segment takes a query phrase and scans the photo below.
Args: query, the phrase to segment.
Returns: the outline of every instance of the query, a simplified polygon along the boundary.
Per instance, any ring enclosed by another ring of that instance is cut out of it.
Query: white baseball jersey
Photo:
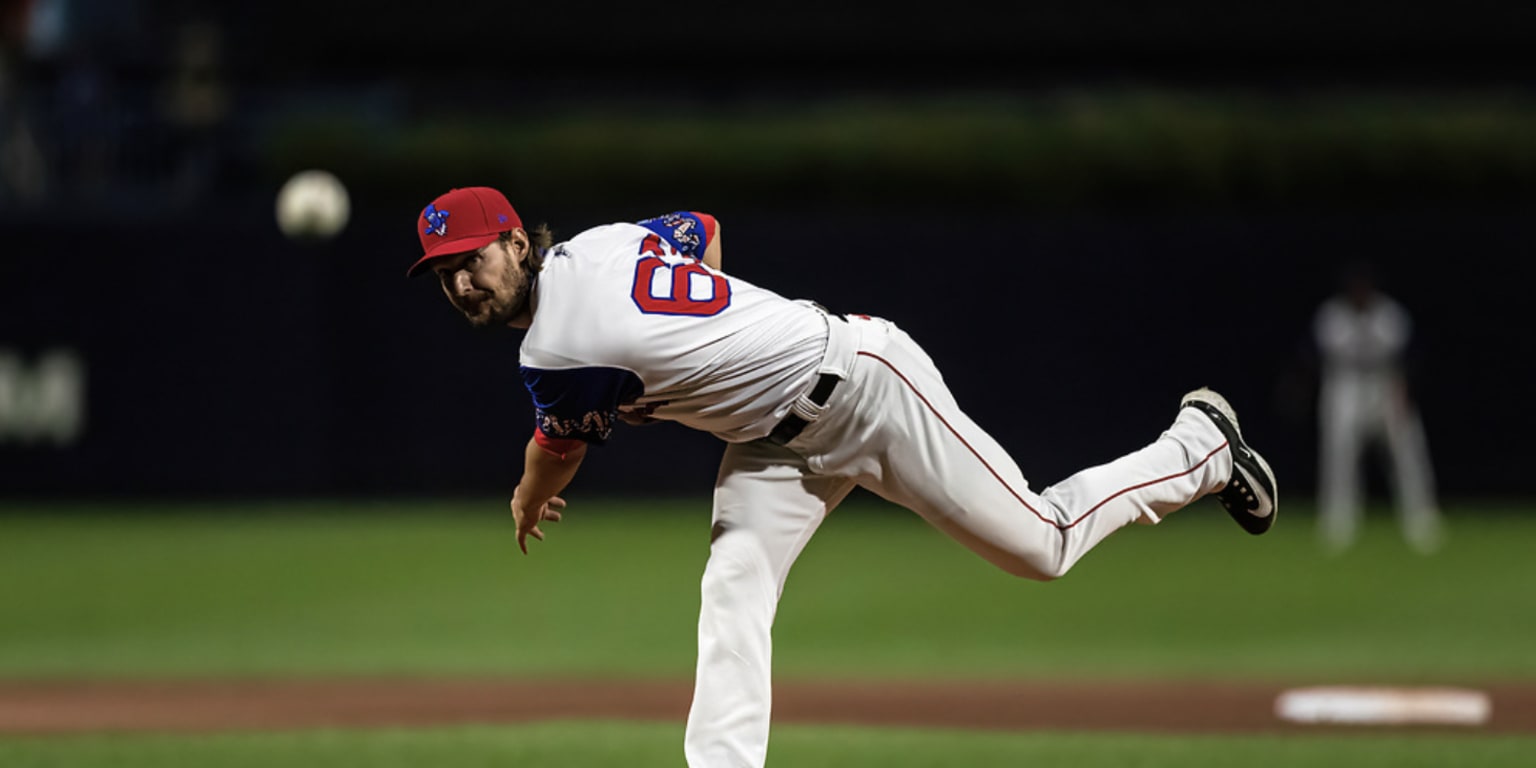
[[[808,387],[826,348],[827,320],[819,309],[708,268],[700,261],[715,227],[711,216],[689,212],[678,212],[636,223],[615,223],[589,229],[549,249],[533,289],[533,321],[519,350],[522,372],[535,404],[539,440],[548,445],[570,440],[605,442],[621,407],[712,433],[730,443],[762,438],[783,418],[796,395]]]
[[[1388,297],[1377,294],[1367,307],[1355,307],[1343,296],[1332,298],[1320,307],[1314,321],[1314,332],[1319,349],[1323,356],[1324,373],[1331,378],[1341,377],[1358,380],[1367,385],[1381,386],[1390,382],[1400,371],[1400,362],[1409,342],[1410,324],[1407,314],[1400,304]]]

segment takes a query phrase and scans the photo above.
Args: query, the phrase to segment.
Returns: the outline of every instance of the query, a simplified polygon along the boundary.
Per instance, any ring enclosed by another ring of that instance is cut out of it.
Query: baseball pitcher
[[[617,422],[672,421],[714,434],[727,444],[714,487],[710,552],[702,579],[696,683],[683,746],[689,766],[763,766],[769,741],[771,629],[786,574],[823,520],[857,486],[907,508],[1007,573],[1044,582],[1060,577],[1107,535],[1131,523],[1152,523],[1210,493],[1247,532],[1265,533],[1276,519],[1276,482],[1268,464],[1245,443],[1232,408],[1218,393],[1201,388],[1184,395],[1171,426],[1145,446],[1041,489],[1033,488],[1007,453],[960,408],[927,353],[895,323],[876,316],[831,314],[809,300],[793,300],[721,271],[721,224],[709,215],[688,211],[597,226],[558,243],[544,226],[527,229],[504,195],[488,187],[454,188],[432,201],[416,218],[423,252],[408,273],[435,273],[448,300],[475,325],[525,329],[518,360],[536,412],[522,477],[510,499],[519,547],[546,535],[541,524],[560,520],[567,504],[559,495],[575,475],[590,445],[610,440]]]

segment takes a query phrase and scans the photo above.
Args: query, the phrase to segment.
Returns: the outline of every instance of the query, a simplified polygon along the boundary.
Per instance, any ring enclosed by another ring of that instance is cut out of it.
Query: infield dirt
[[[0,733],[33,734],[123,731],[266,730],[349,727],[395,727],[591,718],[684,721],[691,693],[687,682],[350,680],[309,681],[0,682]],[[1253,732],[1334,729],[1365,730],[1358,726],[1295,724],[1278,719],[1273,710],[1281,685],[1162,682],[785,682],[775,684],[774,723],[800,722],[1023,730],[1102,729],[1172,732]],[[1492,719],[1480,726],[1396,726],[1402,728],[1456,732],[1536,732],[1536,684],[1483,687],[1492,700]]]

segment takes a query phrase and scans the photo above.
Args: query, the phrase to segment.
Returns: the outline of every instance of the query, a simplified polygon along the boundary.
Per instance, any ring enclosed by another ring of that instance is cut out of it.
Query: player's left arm
[[[525,363],[519,368],[535,408],[535,430],[525,449],[524,472],[511,501],[519,548],[527,554],[526,538],[530,535],[539,540],[545,538],[539,524],[544,520],[559,521],[566,501],[557,496],[572,481],[591,443],[603,443],[610,437],[620,403],[633,402],[645,392],[639,377],[627,369],[604,366],[587,366],[572,368],[542,368]]]
[[[542,542],[545,536],[538,526],[543,521],[559,522],[566,503],[558,495],[574,478],[587,451],[586,442],[572,441],[558,450],[550,450],[537,435],[528,442],[525,451],[525,463],[523,476],[515,490],[510,504],[516,526],[518,544],[523,553],[527,554],[526,538],[530,535]]]

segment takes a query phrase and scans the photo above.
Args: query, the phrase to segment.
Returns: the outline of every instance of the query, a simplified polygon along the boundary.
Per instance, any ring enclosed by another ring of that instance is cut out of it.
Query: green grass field
[[[692,672],[697,583],[708,545],[708,501],[645,502],[575,499],[566,519],[520,556],[501,499],[476,502],[179,504],[144,508],[6,503],[0,510],[0,687],[6,680],[199,677],[406,676],[687,678]],[[904,511],[858,499],[830,517],[791,574],[776,627],[775,670],[778,678],[1118,678],[1464,684],[1536,680],[1536,564],[1526,551],[1536,534],[1536,517],[1523,507],[1452,506],[1445,551],[1426,559],[1405,548],[1384,511],[1373,515],[1360,549],[1342,558],[1326,558],[1314,547],[1308,510],[1294,503],[1269,537],[1242,535],[1212,500],[1178,513],[1158,527],[1133,527],[1110,538],[1061,581],[1043,585],[1007,577]],[[779,766],[1108,765],[1527,765],[1536,736],[1335,734],[1304,738],[952,732],[788,725],[776,728],[770,763]],[[484,765],[681,765],[681,723],[546,723],[499,727],[243,734],[0,737],[0,766]]]
[[[1299,738],[1214,736],[1159,736],[1089,732],[1049,734],[792,726],[776,728],[768,764],[801,768],[955,768],[959,766],[1019,766],[1109,768],[1114,766],[1199,768],[1349,766],[1353,768],[1441,768],[1454,765],[1499,768],[1529,766],[1534,741],[1528,738],[1423,736],[1393,738],[1350,736]],[[529,766],[681,766],[681,727],[642,723],[554,722],[538,725],[375,731],[310,731],[286,734],[149,735],[75,737],[69,740],[31,738],[0,742],[0,764],[22,768],[90,768],[101,766],[132,768],[251,768],[273,766],[325,766],[329,768],[385,768]]]

